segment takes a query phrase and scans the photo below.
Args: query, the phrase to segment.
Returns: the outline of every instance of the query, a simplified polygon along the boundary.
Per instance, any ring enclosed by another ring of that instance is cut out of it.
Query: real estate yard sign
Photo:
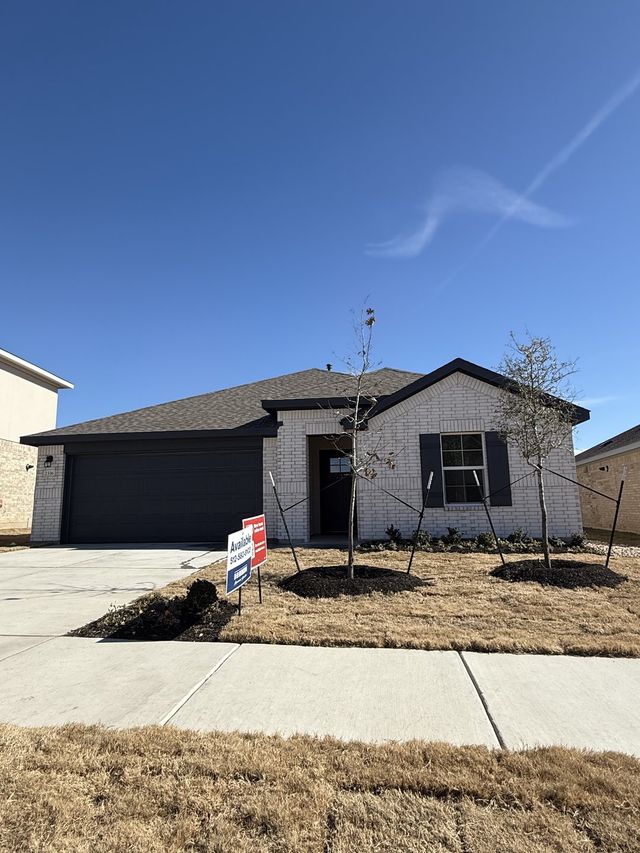
[[[253,570],[265,563],[267,558],[267,542],[266,523],[264,514],[249,518],[243,519],[243,528],[253,527],[253,535],[254,553],[251,565]]]
[[[253,526],[249,526],[228,536],[227,560],[226,591],[227,595],[241,588],[251,578],[252,566],[252,560],[254,548],[253,543]]]
[[[254,550],[251,564],[252,568],[256,568],[258,575],[258,589],[259,603],[262,604],[262,592],[260,566],[266,562],[267,556],[267,541],[266,522],[264,514],[243,520],[243,527],[248,529],[252,528],[253,532],[252,536],[253,540]]]

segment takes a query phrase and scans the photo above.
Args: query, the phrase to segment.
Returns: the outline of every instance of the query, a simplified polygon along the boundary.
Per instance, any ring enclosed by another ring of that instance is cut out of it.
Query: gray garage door
[[[239,528],[242,518],[262,511],[262,441],[253,439],[243,444],[234,443],[206,449],[141,450],[93,453],[82,447],[77,453],[67,451],[67,470],[63,519],[63,540],[69,543],[98,543],[183,542],[226,543],[227,534]]]

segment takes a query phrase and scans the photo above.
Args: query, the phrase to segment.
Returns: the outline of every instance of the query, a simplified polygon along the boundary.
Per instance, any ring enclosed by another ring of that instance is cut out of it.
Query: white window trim
[[[458,508],[475,508],[484,506],[482,502],[448,502],[447,498],[446,489],[445,471],[451,470],[455,471],[468,470],[482,471],[482,486],[485,496],[488,494],[488,476],[485,435],[485,431],[473,430],[458,432],[448,432],[440,433],[440,458],[442,477],[443,503],[445,507]],[[483,466],[444,466],[443,457],[442,440],[443,436],[477,435],[481,435],[483,459]]]

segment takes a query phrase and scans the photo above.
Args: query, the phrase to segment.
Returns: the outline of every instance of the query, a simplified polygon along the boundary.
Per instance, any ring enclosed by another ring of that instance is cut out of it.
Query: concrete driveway
[[[222,552],[208,551],[202,546],[161,546],[135,547],[87,546],[40,548],[0,553],[0,658],[10,649],[26,648],[38,639],[61,635],[102,615],[112,605],[122,605],[156,588],[183,577],[223,556]]]

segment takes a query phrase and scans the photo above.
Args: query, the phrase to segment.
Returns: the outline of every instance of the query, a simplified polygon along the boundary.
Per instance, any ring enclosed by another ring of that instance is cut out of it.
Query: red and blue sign
[[[261,514],[250,518],[243,519],[243,528],[252,527],[253,531],[252,537],[253,539],[254,551],[251,566],[253,570],[265,563],[267,559],[267,536],[265,515]]]
[[[227,595],[239,589],[250,579],[252,571],[252,560],[254,552],[253,533],[253,526],[249,525],[241,530],[231,534],[228,537],[227,557],[226,590]]]

